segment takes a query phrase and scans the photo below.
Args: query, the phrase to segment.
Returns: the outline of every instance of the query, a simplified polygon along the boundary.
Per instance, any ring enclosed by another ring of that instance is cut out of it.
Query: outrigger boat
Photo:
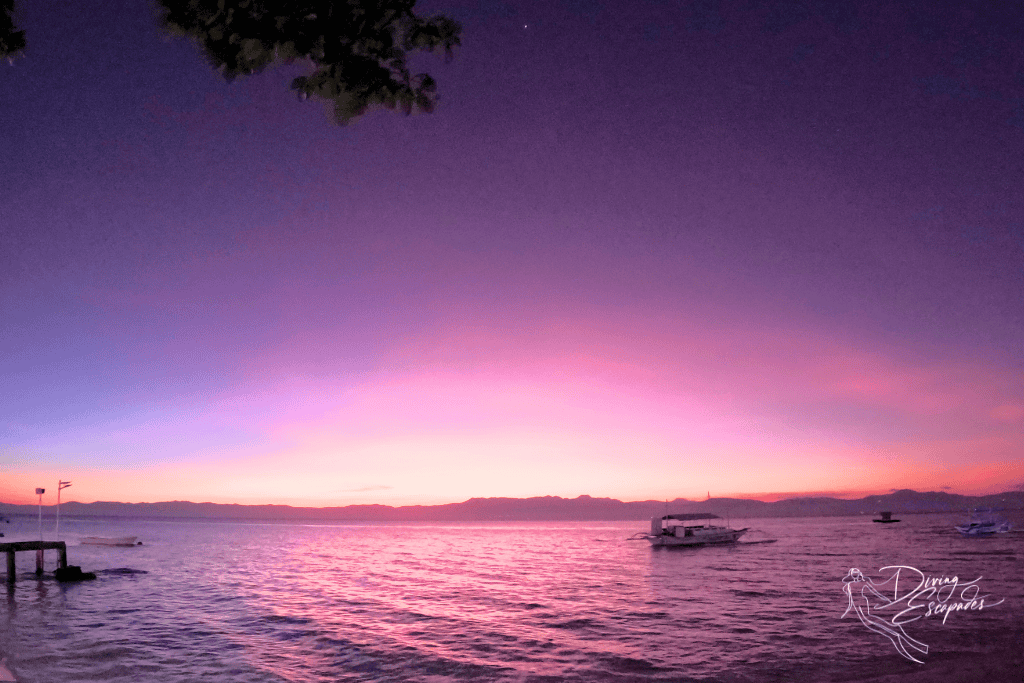
[[[716,545],[735,543],[748,529],[732,529],[728,527],[715,525],[708,522],[697,522],[701,520],[721,519],[716,515],[706,514],[676,514],[653,518],[651,522],[651,530],[649,534],[641,532],[635,536],[639,538],[646,538],[653,547],[674,547]]]
[[[973,514],[969,514],[969,519],[964,523],[954,527],[958,532],[965,536],[971,537],[988,536],[1000,533],[1007,533],[1011,530],[1011,525],[1009,521],[1004,519],[998,518],[990,511],[982,511],[981,516],[976,518]]]

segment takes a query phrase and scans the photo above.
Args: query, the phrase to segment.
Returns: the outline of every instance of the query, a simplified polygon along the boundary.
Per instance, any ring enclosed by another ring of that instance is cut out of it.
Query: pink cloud
[[[109,439],[140,442],[159,452],[184,428],[202,439],[230,428],[250,435],[251,443],[198,447],[186,468],[171,461],[146,467],[153,489],[238,501],[306,501],[313,504],[386,501],[441,502],[481,495],[605,495],[622,498],[700,496],[707,491],[887,490],[891,488],[937,488],[954,481],[978,489],[1020,480],[1021,439],[1013,434],[1023,412],[1013,391],[1018,377],[1009,369],[950,358],[910,361],[889,350],[852,343],[829,333],[786,323],[737,325],[688,312],[658,315],[608,307],[577,307],[571,315],[555,306],[514,317],[454,314],[385,340],[369,368],[357,373],[339,370],[350,341],[329,326],[286,336],[225,360],[234,363],[234,381],[202,403],[145,422],[111,425]],[[845,425],[835,418],[857,406]],[[894,424],[906,435],[890,435]]]
[[[991,415],[992,419],[999,422],[1016,423],[1024,422],[1024,405],[1018,404],[1004,404],[996,407],[991,411]]]
[[[998,408],[1014,395],[1016,376],[1007,369],[946,359],[923,362],[904,361],[891,354],[859,348],[818,331],[802,329],[715,325],[692,319],[645,318],[617,311],[595,311],[589,319],[538,321],[522,330],[495,324],[451,324],[407,340],[388,360],[401,368],[492,369],[496,371],[542,373],[568,381],[579,376],[602,381],[621,390],[692,395],[709,404],[734,408],[756,408],[767,403],[853,400],[916,416],[959,416],[965,420],[988,419],[990,415],[1016,414],[1009,408]]]

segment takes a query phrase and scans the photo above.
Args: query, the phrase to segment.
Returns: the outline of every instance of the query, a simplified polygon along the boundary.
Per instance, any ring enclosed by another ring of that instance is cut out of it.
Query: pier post
[[[16,553],[20,551],[36,551],[36,576],[42,576],[44,572],[44,550],[53,548],[59,552],[59,565],[62,569],[67,567],[67,554],[66,543],[61,541],[20,541],[7,543],[0,542],[0,553],[6,554],[7,563],[7,583],[14,583],[16,579]]]

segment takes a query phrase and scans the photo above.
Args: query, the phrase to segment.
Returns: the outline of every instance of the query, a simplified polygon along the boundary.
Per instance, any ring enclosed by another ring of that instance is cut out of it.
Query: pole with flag
[[[55,533],[56,537],[56,540],[59,540],[59,526],[60,504],[60,492],[64,489],[71,486],[73,484],[69,481],[65,482],[59,480],[58,485],[58,497],[56,517],[56,529]]]

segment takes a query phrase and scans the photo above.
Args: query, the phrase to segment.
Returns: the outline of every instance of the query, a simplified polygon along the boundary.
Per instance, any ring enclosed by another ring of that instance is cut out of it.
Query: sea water
[[[0,653],[22,683],[80,681],[233,682],[424,681],[982,681],[993,683],[1024,680],[1024,551],[1024,519],[1015,518],[1015,531],[992,538],[961,538],[953,529],[954,515],[904,515],[900,524],[880,525],[865,517],[733,520],[754,529],[743,540],[777,540],[773,543],[659,550],[626,538],[648,526],[645,522],[402,524],[256,523],[201,521],[61,519],[70,562],[97,574],[97,580],[67,585],[33,578],[34,553],[19,553],[18,578],[0,605]],[[3,527],[8,541],[38,539],[37,520],[22,517]],[[82,536],[137,536],[143,545],[127,548],[78,545]],[[53,540],[52,520],[44,520],[47,540]],[[55,567],[56,552],[48,552],[47,572]],[[926,646],[901,653],[900,643]]]

